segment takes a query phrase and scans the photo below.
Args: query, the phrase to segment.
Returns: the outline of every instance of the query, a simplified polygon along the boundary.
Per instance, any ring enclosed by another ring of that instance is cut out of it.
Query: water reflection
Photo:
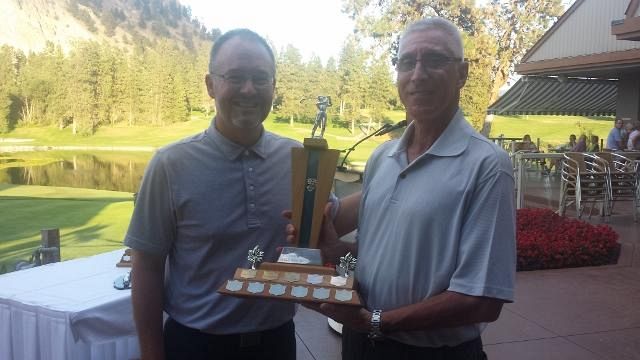
[[[0,183],[28,185],[58,186],[130,192],[137,191],[146,166],[153,153],[102,153],[98,154],[78,153],[67,153],[56,153],[54,157],[59,160],[43,165],[35,166],[13,167],[0,169]],[[46,157],[52,157],[48,153]]]

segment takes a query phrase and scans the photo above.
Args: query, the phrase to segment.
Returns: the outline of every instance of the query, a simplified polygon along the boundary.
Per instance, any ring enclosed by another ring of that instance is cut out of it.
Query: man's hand
[[[342,324],[352,330],[364,333],[368,333],[371,328],[371,313],[362,307],[358,308],[358,307],[325,303],[320,304],[314,303],[304,303],[303,306],[320,313]]]

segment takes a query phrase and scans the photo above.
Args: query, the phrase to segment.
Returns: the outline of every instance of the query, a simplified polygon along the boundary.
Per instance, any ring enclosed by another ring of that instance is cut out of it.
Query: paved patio
[[[632,222],[631,203],[617,203],[609,224],[620,234],[621,254],[617,265],[582,268],[521,272],[517,274],[516,301],[505,306],[498,321],[489,325],[482,336],[490,360],[575,360],[640,360],[640,224]],[[328,327],[326,318],[305,308],[300,307],[296,320],[296,330],[298,337],[298,359],[334,360],[340,358],[340,338]],[[559,185],[559,175],[543,175],[534,167],[526,171],[526,184],[525,203],[526,207],[544,207],[557,208]],[[602,222],[595,210],[590,222],[597,224]],[[567,216],[574,216],[574,212],[568,211]]]

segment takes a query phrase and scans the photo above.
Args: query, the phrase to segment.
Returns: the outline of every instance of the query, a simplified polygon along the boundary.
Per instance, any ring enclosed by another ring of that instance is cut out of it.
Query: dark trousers
[[[251,360],[255,359],[266,360],[295,360],[296,354],[295,328],[292,320],[279,327],[265,331],[242,334],[222,335],[215,335],[202,332],[185,326],[170,318],[165,322],[164,335],[165,356],[167,360],[208,360],[212,359],[231,360]]]
[[[446,346],[435,348],[413,346],[405,344],[389,339],[385,339],[373,341],[368,338],[367,334],[358,333],[343,327],[342,338],[342,360],[349,360],[432,360],[486,360],[487,358],[482,348],[482,342],[480,337],[453,347]]]

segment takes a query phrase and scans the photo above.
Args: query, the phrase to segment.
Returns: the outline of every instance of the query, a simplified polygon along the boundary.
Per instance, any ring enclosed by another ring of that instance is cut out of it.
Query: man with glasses
[[[301,144],[265,131],[262,123],[269,114],[274,94],[276,69],[273,52],[264,39],[250,30],[238,29],[226,33],[217,39],[212,49],[206,83],[209,95],[215,99],[216,114],[208,129],[201,133],[160,149],[151,161],[144,176],[125,241],[133,250],[132,295],[134,314],[143,359],[295,359],[296,349],[293,319],[295,308],[291,303],[243,299],[220,295],[216,291],[225,280],[233,277],[236,267],[247,267],[247,252],[257,245],[264,252],[264,261],[276,261],[276,248],[284,244],[283,229],[287,221],[279,214],[291,204],[290,177],[290,149]],[[169,317],[163,326],[163,309]]]
[[[514,182],[509,157],[504,151],[474,130],[465,119],[459,105],[460,91],[466,82],[469,64],[464,61],[461,37],[455,25],[441,18],[429,18],[410,25],[400,39],[397,69],[397,89],[411,122],[400,139],[387,142],[376,149],[368,161],[364,175],[362,193],[341,200],[335,219],[324,223],[321,246],[324,256],[334,261],[348,250],[357,252],[356,278],[365,307],[358,310],[345,306],[323,304],[316,309],[343,324],[343,359],[432,359],[463,360],[486,359],[480,336],[487,323],[497,320],[504,302],[513,302],[516,258],[515,233]],[[337,237],[354,229],[358,228],[357,245],[339,242]],[[327,206],[325,220],[329,218],[331,207]],[[288,232],[291,236],[295,230],[289,224]]]

